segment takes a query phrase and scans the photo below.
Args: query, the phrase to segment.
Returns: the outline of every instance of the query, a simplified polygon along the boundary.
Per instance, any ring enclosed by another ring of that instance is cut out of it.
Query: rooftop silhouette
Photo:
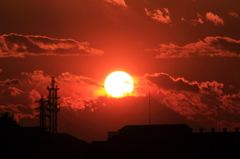
[[[192,133],[192,128],[184,124],[147,125],[127,125],[114,132],[109,132],[109,138],[105,141],[94,141],[90,144],[65,133],[54,133],[54,134],[39,127],[22,127],[15,122],[13,116],[11,116],[7,113],[5,113],[0,116],[0,128],[1,154],[9,157],[34,158],[180,158],[233,158],[239,155],[240,143],[240,133],[237,127],[235,132],[228,132],[224,127],[223,132],[215,132],[215,128],[210,132],[206,132],[202,129],[197,133]]]
[[[0,135],[1,147],[0,145],[1,152],[1,156],[7,156],[10,158],[16,157],[27,158],[81,158],[85,155],[89,148],[90,144],[82,140],[80,140],[68,134],[64,133],[57,133],[53,134],[39,127],[22,127],[13,120],[13,116],[9,116],[8,112],[0,116]]]

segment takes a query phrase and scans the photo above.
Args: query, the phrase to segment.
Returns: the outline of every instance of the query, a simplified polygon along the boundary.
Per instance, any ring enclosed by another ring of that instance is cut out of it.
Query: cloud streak
[[[146,78],[155,84],[159,87],[166,90],[183,90],[193,92],[198,92],[200,91],[199,86],[200,85],[196,82],[190,82],[186,80],[183,78],[177,77],[179,78],[174,78],[169,75],[165,73],[157,73],[153,74],[146,74],[145,77]]]
[[[8,79],[4,81],[0,81],[0,86],[7,86],[15,84],[20,84],[19,80],[17,79]]]
[[[213,56],[222,57],[240,57],[240,51],[239,53],[240,47],[240,40],[236,40],[231,38],[226,37],[222,37],[216,36],[218,37],[207,37],[203,40],[194,43],[190,43],[184,46],[178,46],[174,44],[170,43],[171,44],[160,44],[158,49],[146,49],[145,51],[154,53],[158,54],[154,57],[157,58],[183,58],[204,57],[202,56],[211,57],[215,57]]]
[[[104,51],[92,48],[91,48],[89,43],[87,42],[82,42],[82,43],[72,39],[54,39],[49,37],[36,35],[23,35],[11,33],[12,34],[5,34],[1,36],[0,37],[0,58],[7,57],[19,57],[23,58],[27,56],[38,56],[42,55],[49,56],[81,56],[98,55],[102,55]]]
[[[235,12],[231,11],[230,10],[229,15],[233,17],[238,18],[240,16]]]
[[[9,89],[10,91],[11,96],[17,96],[22,94],[23,93],[25,92],[15,87],[8,87],[8,91]]]
[[[105,1],[113,4],[122,6],[127,7],[127,6],[124,0],[105,0]]]

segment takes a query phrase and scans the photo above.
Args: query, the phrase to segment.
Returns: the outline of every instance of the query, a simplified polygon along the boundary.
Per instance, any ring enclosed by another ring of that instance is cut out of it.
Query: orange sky
[[[226,0],[124,0],[83,0],[79,1],[71,0],[50,0],[35,1],[25,0],[19,1],[9,0],[0,2],[0,16],[1,20],[0,33],[0,112],[8,111],[16,115],[16,119],[22,121],[27,125],[36,125],[35,101],[42,95],[47,96],[46,86],[50,85],[51,77],[55,77],[61,90],[59,90],[61,110],[59,118],[59,131],[68,132],[68,124],[71,123],[71,134],[81,139],[88,141],[106,139],[107,131],[115,131],[128,124],[148,124],[148,92],[151,91],[152,105],[152,120],[154,124],[185,123],[197,130],[201,127],[207,128],[216,127],[217,111],[218,107],[220,111],[219,117],[221,126],[233,129],[240,126],[239,116],[240,60],[240,34],[239,29],[240,23],[239,10],[240,2],[236,0],[230,2]],[[130,74],[135,79],[135,88],[132,96],[116,99],[106,97],[103,86],[104,79],[110,72],[121,70]]]

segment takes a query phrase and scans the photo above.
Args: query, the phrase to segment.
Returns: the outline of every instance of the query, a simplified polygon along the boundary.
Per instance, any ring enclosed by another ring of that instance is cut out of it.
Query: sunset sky
[[[233,129],[240,126],[240,14],[240,0],[118,0],[0,0],[0,7],[0,113],[7,112],[14,114],[17,121],[26,126],[36,126],[37,122],[35,109],[37,105],[35,101],[48,94],[46,88],[51,82],[51,77],[55,77],[58,84],[61,110],[59,114],[59,132],[66,132],[78,138],[89,142],[95,140],[106,140],[108,131],[116,131],[125,125],[136,124],[148,124],[148,93],[150,92],[152,119],[152,124],[187,124],[196,131],[200,128],[216,128],[219,108],[219,123],[221,128]],[[112,98],[106,95],[103,84],[108,74],[119,70],[124,71],[131,75],[135,83],[133,92],[128,96],[121,98]]]

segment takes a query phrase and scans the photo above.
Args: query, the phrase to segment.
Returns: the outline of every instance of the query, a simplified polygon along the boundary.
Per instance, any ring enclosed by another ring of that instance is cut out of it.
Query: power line
[[[70,126],[71,126],[80,134],[81,133],[75,126],[71,124],[69,120],[68,120],[60,113],[58,114],[61,116],[68,122],[69,126],[69,133],[70,131]]]

